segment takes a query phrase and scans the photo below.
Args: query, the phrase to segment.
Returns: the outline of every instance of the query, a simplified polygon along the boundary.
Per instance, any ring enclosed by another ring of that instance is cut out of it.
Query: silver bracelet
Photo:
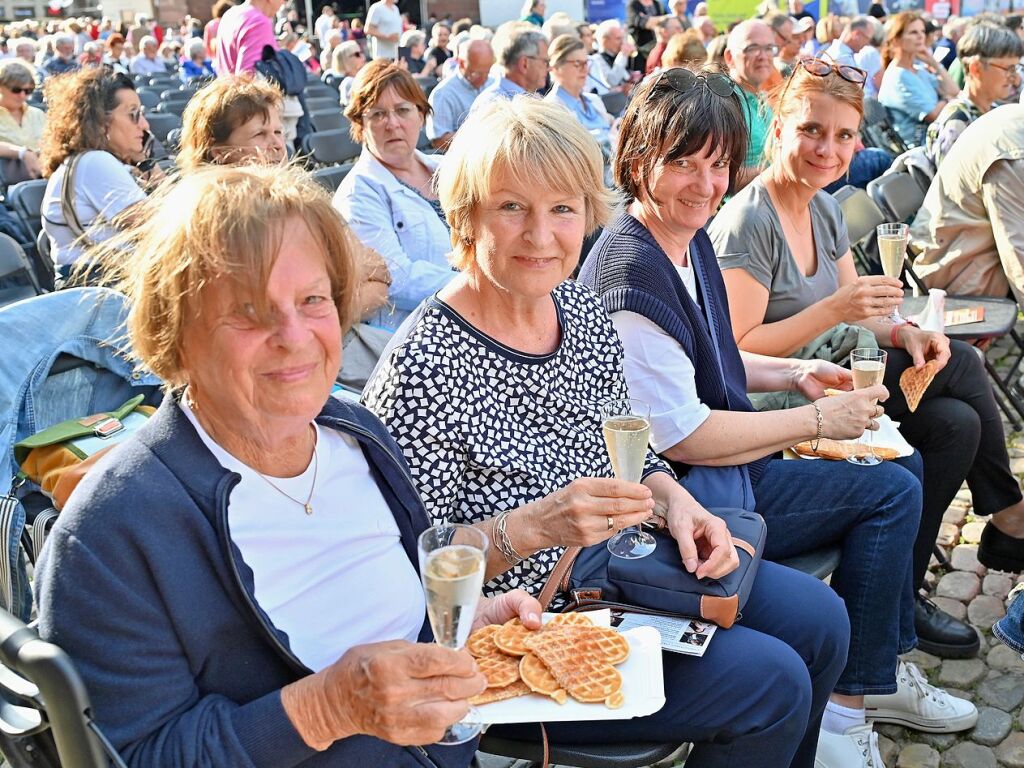
[[[507,532],[507,521],[512,511],[508,510],[499,514],[496,518],[493,526],[494,538],[494,544],[509,565],[515,565],[526,558],[519,554],[514,547],[511,542]]]
[[[820,441],[823,435],[823,415],[820,408],[817,404],[812,402],[811,404],[815,411],[817,423],[816,435],[811,447],[813,451],[817,452]]]

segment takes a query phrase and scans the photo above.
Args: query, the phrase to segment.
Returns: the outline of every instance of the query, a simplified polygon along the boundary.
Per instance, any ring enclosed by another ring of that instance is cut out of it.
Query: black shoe
[[[1024,571],[1024,539],[1013,537],[999,530],[993,524],[989,523],[983,529],[977,554],[979,561],[988,568],[1015,573]]]
[[[918,648],[927,653],[945,659],[954,659],[975,657],[980,647],[980,640],[976,631],[968,624],[955,618],[942,610],[931,601],[918,595],[915,600],[915,629],[918,636]]]

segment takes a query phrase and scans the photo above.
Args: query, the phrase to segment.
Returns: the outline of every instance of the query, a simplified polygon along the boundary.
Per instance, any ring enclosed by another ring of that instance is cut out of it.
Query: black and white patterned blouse
[[[511,349],[481,332],[436,296],[425,301],[398,333],[406,337],[396,340],[365,389],[363,402],[383,420],[403,450],[431,520],[475,523],[542,498],[581,477],[612,477],[612,472],[600,426],[599,407],[602,402],[628,396],[622,366],[623,350],[610,319],[592,290],[568,280],[552,291],[562,332],[559,349],[548,355],[528,355]],[[487,595],[521,587],[535,594],[540,591],[564,548],[542,550],[484,585]],[[645,473],[669,469],[653,453],[649,453]]]

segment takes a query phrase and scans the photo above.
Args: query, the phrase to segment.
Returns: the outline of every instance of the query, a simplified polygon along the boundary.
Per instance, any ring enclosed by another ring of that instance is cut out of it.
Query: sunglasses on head
[[[661,71],[650,92],[652,95],[664,79],[674,91],[683,94],[689,93],[701,83],[714,94],[722,98],[731,98],[735,92],[735,82],[725,74],[717,73],[698,74],[681,66]]]
[[[833,73],[854,84],[863,85],[867,78],[867,71],[851,65],[842,65],[826,61],[819,58],[804,58],[797,60],[794,71],[798,68],[802,68],[809,73],[821,77],[826,77]]]
[[[18,95],[23,94],[30,95],[34,93],[35,87],[12,87],[8,89],[14,94]]]

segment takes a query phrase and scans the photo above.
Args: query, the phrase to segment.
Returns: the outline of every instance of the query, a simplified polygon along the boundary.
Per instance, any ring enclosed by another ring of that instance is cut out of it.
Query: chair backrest
[[[181,101],[174,101],[162,100],[153,111],[147,115],[148,121],[154,114],[173,115],[180,118],[183,114],[187,106],[187,102]]]
[[[44,178],[17,183],[8,189],[8,200],[34,238],[42,228],[42,208],[47,182]]]
[[[328,86],[318,82],[313,82],[308,84],[304,92],[307,99],[312,98],[333,98],[337,104],[337,92]]]
[[[160,94],[154,90],[149,88],[141,88],[136,91],[141,103],[147,110],[155,109],[161,102]]]
[[[0,700],[0,750],[13,768],[105,768],[112,763],[120,768],[125,765],[92,719],[91,706],[86,689],[71,660],[59,647],[41,640],[35,632],[5,610],[0,609]]]
[[[4,304],[43,293],[43,291],[32,264],[19,244],[13,238],[0,232],[0,303]]]
[[[345,129],[347,130],[349,122],[338,107],[333,109],[311,112],[309,116],[312,122],[315,132],[334,131]]]
[[[352,163],[340,166],[328,166],[314,170],[311,175],[317,182],[333,195],[336,191],[344,178],[351,169]]]
[[[620,92],[610,92],[600,96],[603,102],[607,111],[614,116],[620,116],[624,111],[628,101],[627,96]]]
[[[325,73],[322,78],[322,82],[331,88],[337,93],[340,89],[340,85],[343,79],[343,78],[333,73]]]
[[[172,130],[182,128],[182,122],[181,117],[177,114],[165,113],[161,112],[146,116],[151,131],[157,139],[166,144],[168,135]]]
[[[851,245],[857,245],[874,233],[877,226],[886,222],[886,216],[865,191],[847,184],[833,195],[841,206]]]
[[[176,128],[169,131],[165,140],[164,143],[169,152],[177,152],[180,142],[182,132],[182,128]]]
[[[315,163],[319,165],[339,165],[356,159],[362,151],[362,145],[353,141],[347,129],[318,132],[307,135],[303,141],[304,152],[310,155]]]
[[[325,111],[340,111],[340,105],[337,93],[333,98],[329,97],[314,97],[306,99],[306,104],[307,110],[311,113]]]
[[[876,125],[891,122],[888,111],[885,106],[875,98],[867,96],[863,99],[864,113],[864,121],[870,125]]]
[[[916,215],[924,203],[925,193],[920,186],[909,173],[888,173],[868,183],[867,192],[883,211],[894,222],[907,222]]]

